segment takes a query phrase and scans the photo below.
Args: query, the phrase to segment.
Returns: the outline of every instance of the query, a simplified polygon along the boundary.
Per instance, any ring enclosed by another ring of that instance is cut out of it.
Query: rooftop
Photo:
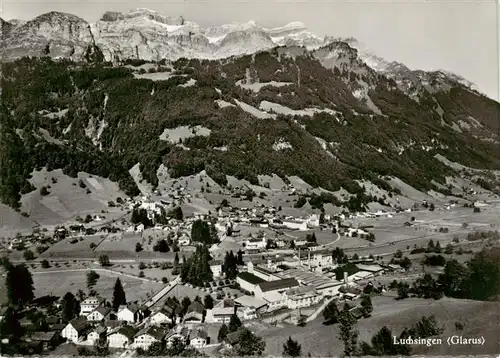
[[[266,281],[255,275],[251,273],[247,272],[242,272],[238,274],[238,277],[252,284],[258,284],[266,282]]]
[[[286,279],[277,280],[273,281],[263,282],[257,285],[261,288],[262,292],[265,292],[277,290],[294,287],[299,286],[299,282],[296,279],[292,278],[284,278]]]

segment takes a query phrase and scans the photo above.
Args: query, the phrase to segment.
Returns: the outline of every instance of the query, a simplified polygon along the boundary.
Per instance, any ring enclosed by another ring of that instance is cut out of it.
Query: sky
[[[401,62],[413,69],[433,70],[442,69],[456,73],[475,83],[480,91],[498,101],[500,89],[500,45],[499,34],[500,0],[429,0],[417,1],[403,0],[381,1],[369,0],[361,1],[315,0],[305,1],[291,0],[285,1],[261,0],[247,1],[235,0],[215,1],[211,0],[195,1],[186,0],[180,1],[166,0],[153,2],[138,0],[127,2],[112,0],[105,1],[89,0],[61,0],[57,1],[33,0],[0,0],[0,16],[5,19],[17,19],[28,20],[38,15],[52,10],[72,13],[92,22],[97,21],[106,10],[126,12],[139,7],[149,8],[168,16],[183,16],[186,20],[196,22],[203,26],[213,26],[234,22],[244,22],[252,20],[265,27],[281,26],[293,21],[300,21],[306,24],[311,32],[321,36],[354,37],[363,43],[377,55],[388,60]]]

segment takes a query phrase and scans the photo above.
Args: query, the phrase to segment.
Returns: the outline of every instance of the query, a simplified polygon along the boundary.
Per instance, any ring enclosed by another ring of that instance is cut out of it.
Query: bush
[[[42,260],[41,263],[41,267],[44,268],[50,268],[50,265],[48,261],[46,260]]]
[[[167,277],[162,277],[162,283],[167,284],[169,282]]]
[[[140,262],[139,267],[140,270],[143,270],[147,268],[146,264],[144,262]]]
[[[146,277],[145,276],[145,273],[142,271],[139,272],[139,277],[142,278]]]
[[[25,250],[23,255],[26,261],[27,260],[33,260],[35,257],[34,253],[30,250]]]

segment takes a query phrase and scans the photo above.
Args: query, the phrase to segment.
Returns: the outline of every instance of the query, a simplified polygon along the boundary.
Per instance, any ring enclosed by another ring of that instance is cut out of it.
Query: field
[[[484,346],[448,346],[444,344],[440,346],[426,347],[414,347],[414,354],[448,355],[471,354],[475,355],[484,354],[498,354],[498,337],[500,337],[500,304],[496,303],[449,299],[445,298],[438,301],[433,301],[421,299],[408,299],[401,301],[396,301],[391,297],[374,297],[373,302],[374,310],[371,317],[360,321],[357,326],[360,334],[359,340],[369,341],[372,335],[385,325],[397,335],[406,327],[413,325],[424,315],[435,315],[440,325],[446,327],[442,337],[446,337],[456,334],[466,337],[472,337],[485,336],[486,342]],[[302,328],[288,325],[284,327],[271,327],[262,323],[253,324],[250,328],[266,340],[266,354],[273,355],[282,355],[283,343],[290,336],[302,345],[302,355],[310,353],[314,356],[341,356],[343,347],[338,337],[339,331],[337,325],[331,326],[323,326],[321,317]],[[464,322],[464,329],[460,332],[456,332],[455,325],[457,321]]]
[[[54,270],[33,272],[33,278],[35,289],[35,296],[51,295],[62,296],[67,292],[71,292],[75,294],[80,289],[87,293],[86,278],[87,270],[67,270],[56,271]],[[147,280],[125,276],[110,272],[99,270],[95,270],[100,276],[94,288],[100,295],[110,300],[112,299],[113,289],[115,281],[119,277],[126,293],[127,301],[145,301],[148,293],[153,294],[159,291],[164,285],[161,283],[152,282]]]

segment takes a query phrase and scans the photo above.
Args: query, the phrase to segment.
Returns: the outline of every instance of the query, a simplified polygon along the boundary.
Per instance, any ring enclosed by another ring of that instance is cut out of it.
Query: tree
[[[332,251],[332,257],[334,261],[338,264],[343,264],[348,262],[348,258],[347,256],[341,248],[337,247]]]
[[[357,349],[358,332],[354,327],[356,320],[346,306],[343,310],[339,315],[340,330],[339,337],[344,345],[344,352],[345,356],[355,356]]]
[[[226,253],[222,270],[227,278],[231,280],[236,278],[236,277],[238,273],[237,262],[237,258],[234,256],[233,251],[229,251],[231,252],[226,252]]]
[[[135,253],[136,251],[137,253],[143,251],[143,247],[142,247],[141,243],[136,243],[135,249]]]
[[[394,258],[402,258],[403,254],[401,250],[398,249],[394,254]]]
[[[64,322],[68,322],[79,315],[80,309],[80,305],[78,301],[74,295],[70,292],[68,292],[63,296],[62,305],[62,317],[64,321]]]
[[[500,249],[488,251],[482,251],[474,255],[474,256],[468,263],[469,275],[466,284],[467,298],[478,300],[488,300],[500,294]]]
[[[233,314],[230,318],[229,324],[228,328],[230,333],[235,332],[242,326],[241,320],[239,318],[236,314]]]
[[[193,223],[191,230],[191,239],[196,242],[199,242],[204,243],[210,245],[212,244],[211,239],[211,235],[210,228],[209,224],[206,221],[199,219]]]
[[[466,284],[469,273],[467,267],[461,264],[457,261],[453,259],[446,262],[443,272],[438,278],[438,283],[442,286],[444,294],[449,297],[460,298],[464,298],[465,296]]]
[[[112,306],[114,311],[117,312],[118,308],[120,305],[124,305],[127,303],[126,299],[126,295],[122,285],[121,282],[120,278],[117,278],[115,282],[113,293],[113,297]]]
[[[439,241],[437,241],[435,246],[434,248],[434,252],[437,253],[441,253],[442,249]]]
[[[301,351],[301,345],[296,341],[289,337],[285,344],[283,346],[283,356],[294,357],[300,357],[302,352]]]
[[[9,263],[4,265],[7,267],[6,283],[7,293],[9,304],[22,306],[27,303],[30,303],[34,298],[34,289],[32,276],[27,267],[22,264],[14,266]]]
[[[447,246],[445,248],[444,253],[450,255],[448,254],[453,254],[453,245],[449,244],[447,244]]]
[[[87,286],[89,289],[95,285],[100,277],[99,273],[98,275],[94,270],[91,270],[91,271],[87,273]]]
[[[411,259],[409,259],[406,255],[399,263],[402,268],[406,270],[408,270],[411,266],[412,264]]]
[[[409,297],[410,287],[408,283],[404,282],[399,282],[397,286],[397,289],[398,299],[404,299],[408,297]]]
[[[211,282],[213,279],[213,274],[210,267],[209,262],[211,258],[208,248],[204,245],[200,246],[197,246],[195,253],[184,263],[182,264],[181,271],[181,278],[183,282],[187,282],[197,286],[204,286],[206,282]]]
[[[237,253],[237,264],[241,266],[244,265],[243,258],[243,252],[240,248]]]
[[[428,242],[427,249],[426,251],[429,252],[433,252],[435,248],[435,246],[433,241],[432,239]]]
[[[206,295],[204,298],[204,305],[206,309],[213,309],[214,305],[214,301],[211,295]]]
[[[13,307],[8,307],[4,314],[3,318],[0,322],[0,338],[9,338],[9,344],[11,345],[16,342],[22,337],[23,333],[23,329],[20,323],[18,318],[16,317],[16,313]]]
[[[174,266],[178,266],[179,264],[179,257],[177,252],[176,252],[174,260]]]
[[[169,216],[179,221],[182,221],[183,219],[183,212],[180,206],[177,206],[169,212]]]
[[[323,311],[323,316],[326,324],[336,323],[338,319],[339,311],[338,307],[334,301],[331,301],[325,308],[324,313]]]
[[[34,259],[35,257],[34,253],[32,252],[34,251],[29,250],[25,250],[23,254],[25,260],[29,261]]]
[[[110,261],[108,256],[106,255],[100,255],[99,258],[99,262],[101,266],[105,267],[110,266]]]
[[[183,315],[187,312],[188,308],[191,304],[192,303],[189,297],[187,296],[186,296],[182,299],[181,303],[182,309],[182,315]]]
[[[220,328],[218,332],[218,342],[223,342],[227,336],[227,335],[229,332],[227,325],[224,322],[223,324]]]
[[[167,240],[162,239],[158,241],[157,242],[153,248],[154,251],[159,251],[157,252],[165,253],[170,251],[170,249],[166,241]]]
[[[46,260],[42,260],[41,263],[41,267],[44,268],[50,268],[50,265],[48,261]]]
[[[363,295],[361,302],[361,305],[362,311],[365,317],[369,317],[372,311],[373,311],[373,307],[370,295]]]
[[[265,343],[262,338],[256,335],[244,327],[241,331],[239,343],[236,345],[235,349],[236,355],[241,356],[261,356],[265,349]]]

